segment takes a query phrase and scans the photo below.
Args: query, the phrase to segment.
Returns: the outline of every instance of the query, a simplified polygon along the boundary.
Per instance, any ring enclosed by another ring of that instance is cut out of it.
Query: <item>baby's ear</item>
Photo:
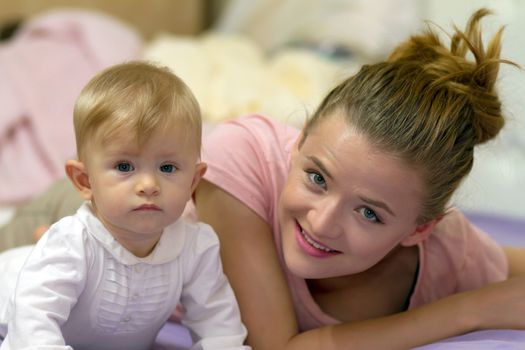
[[[401,245],[407,247],[416,245],[422,242],[427,239],[434,229],[436,225],[441,219],[443,217],[440,217],[429,221],[423,224],[418,225],[415,230],[401,241]]]
[[[196,166],[191,186],[191,192],[193,193],[195,190],[198,184],[204,175],[207,169],[207,164],[203,162],[199,162]]]
[[[77,160],[67,160],[65,166],[65,170],[68,177],[74,186],[81,195],[83,199],[87,200],[91,200],[92,196],[92,192],[90,184],[89,179],[85,165],[81,162]]]

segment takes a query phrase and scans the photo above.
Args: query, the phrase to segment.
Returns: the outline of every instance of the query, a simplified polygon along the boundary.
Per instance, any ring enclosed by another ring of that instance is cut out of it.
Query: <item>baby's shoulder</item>
[[[198,247],[203,249],[219,245],[219,240],[217,235],[213,228],[209,225],[203,222],[196,221],[192,221],[185,219],[180,219],[176,229],[184,234],[185,238],[185,244],[194,247]]]
[[[169,247],[169,252],[171,256],[179,256],[190,258],[193,256],[202,254],[203,252],[219,245],[219,241],[217,235],[210,225],[200,222],[184,218],[180,218],[176,222],[166,227],[162,236],[157,246],[163,249],[163,247]]]
[[[86,225],[75,215],[71,215],[62,218],[50,226],[47,232],[45,232],[43,238],[46,237],[54,239],[52,240],[61,239],[69,239],[74,237],[77,238],[85,233],[86,229]]]
[[[205,261],[207,261],[205,264],[213,262],[220,264],[220,249],[219,240],[217,235],[210,225],[200,222],[190,222],[180,218],[175,227],[171,228],[173,234],[171,238],[167,238],[164,242],[172,247],[171,250],[173,252],[177,251],[174,255],[178,256],[177,260],[184,269],[185,273],[189,276],[193,273],[194,269]],[[172,230],[176,227],[176,231]]]
[[[42,250],[49,252],[56,251],[61,254],[82,256],[91,261],[94,256],[100,253],[100,245],[91,233],[85,222],[76,215],[71,215],[63,218],[53,224],[37,243],[37,246],[40,246]]]

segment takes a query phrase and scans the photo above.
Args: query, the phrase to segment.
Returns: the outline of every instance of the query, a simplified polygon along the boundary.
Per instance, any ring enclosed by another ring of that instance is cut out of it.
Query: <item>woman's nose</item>
[[[161,191],[159,186],[155,175],[147,173],[139,175],[136,188],[138,194],[149,196],[157,195]]]
[[[310,209],[308,221],[313,234],[320,237],[336,238],[342,233],[341,225],[342,217],[337,203],[319,203],[316,207],[311,210]]]

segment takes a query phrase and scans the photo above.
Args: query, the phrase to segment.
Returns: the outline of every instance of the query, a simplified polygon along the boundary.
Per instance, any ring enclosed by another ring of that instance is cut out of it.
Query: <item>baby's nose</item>
[[[145,174],[141,175],[137,184],[137,192],[141,194],[147,195],[149,196],[154,195],[159,193],[160,188],[159,188],[157,180],[155,176],[151,174]]]

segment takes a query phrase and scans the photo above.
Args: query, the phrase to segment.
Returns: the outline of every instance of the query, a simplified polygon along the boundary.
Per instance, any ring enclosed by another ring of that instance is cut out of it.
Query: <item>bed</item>
[[[46,13],[32,18],[24,23],[25,41],[8,41],[0,47],[0,103],[4,107],[0,113],[0,202],[0,226],[11,218],[16,207],[30,200],[62,175],[62,162],[73,155],[74,149],[73,133],[69,125],[70,109],[79,90],[91,75],[111,63],[138,58],[158,61],[169,66],[187,81],[202,105],[206,128],[211,129],[216,122],[248,112],[259,112],[274,116],[292,125],[301,126],[306,116],[319,101],[320,97],[341,77],[350,73],[360,65],[357,61],[338,62],[305,48],[291,48],[274,53],[270,59],[254,42],[243,36],[208,33],[197,36],[187,36],[193,29],[151,37],[149,31],[140,33],[130,26],[99,13],[68,11]],[[514,349],[525,348],[525,331],[511,330],[488,330],[463,335],[418,348],[426,350],[455,349]],[[503,245],[525,246],[525,219],[487,212],[467,210],[468,217]],[[186,328],[175,322],[168,322],[159,333],[154,350],[190,349],[191,338]],[[13,171],[36,166],[41,169],[48,169],[43,173]],[[58,51],[68,53],[57,60],[53,58]],[[40,60],[32,65],[36,52]],[[63,107],[46,109],[51,104]],[[19,65],[23,56],[24,66]],[[51,89],[48,84],[54,79]]]

